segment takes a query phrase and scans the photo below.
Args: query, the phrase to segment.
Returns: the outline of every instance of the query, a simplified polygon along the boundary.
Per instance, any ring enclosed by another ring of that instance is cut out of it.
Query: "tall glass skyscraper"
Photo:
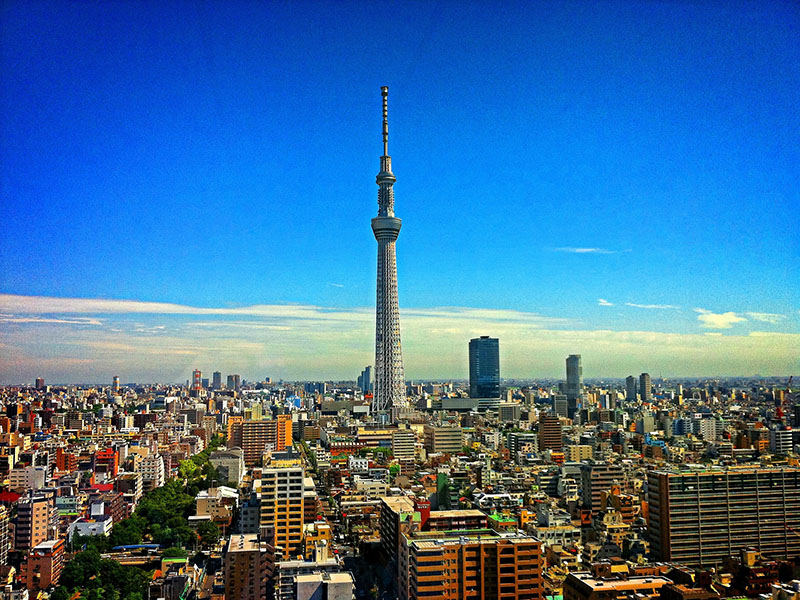
[[[470,396],[474,398],[500,398],[500,372],[499,349],[499,339],[487,336],[469,340],[469,362]]]
[[[626,378],[626,400],[633,402],[637,400],[637,382],[635,377],[631,375]]]
[[[573,354],[568,356],[566,360],[566,393],[568,400],[576,400],[581,396],[583,385],[583,378],[581,360],[581,355],[577,355]]]
[[[639,391],[640,397],[642,402],[652,402],[652,391],[651,378],[648,373],[641,373],[639,379]]]

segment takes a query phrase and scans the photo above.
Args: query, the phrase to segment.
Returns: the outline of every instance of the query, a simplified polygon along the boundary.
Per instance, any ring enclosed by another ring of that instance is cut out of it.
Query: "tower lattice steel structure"
[[[378,185],[378,216],[370,221],[378,245],[376,310],[376,347],[374,393],[372,412],[377,415],[405,403],[405,384],[400,331],[395,244],[401,228],[401,220],[395,217],[393,187],[396,179],[391,170],[391,158],[388,154],[388,87],[382,87],[383,109],[383,154],[380,158],[380,171],[375,179]]]

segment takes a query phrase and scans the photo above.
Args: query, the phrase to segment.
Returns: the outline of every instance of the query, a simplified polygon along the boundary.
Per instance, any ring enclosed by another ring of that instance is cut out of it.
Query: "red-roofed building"
[[[21,498],[21,494],[9,491],[5,491],[0,493],[0,504],[10,506],[16,503]]]
[[[97,453],[95,457],[95,470],[105,470],[107,476],[111,478],[116,477],[118,470],[119,454],[112,448],[108,448]]]

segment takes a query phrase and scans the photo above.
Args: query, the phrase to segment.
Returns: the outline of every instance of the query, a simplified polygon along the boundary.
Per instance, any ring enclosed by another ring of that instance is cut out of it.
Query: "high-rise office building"
[[[626,400],[631,401],[635,401],[637,398],[637,385],[636,378],[631,375],[626,378]]]
[[[220,371],[215,371],[212,375],[212,390],[222,390],[222,375]]]
[[[770,451],[776,454],[787,455],[791,453],[793,446],[793,438],[794,430],[790,427],[782,427],[770,430],[769,434],[770,446]]]
[[[652,392],[651,379],[649,373],[641,373],[639,379],[639,391],[641,398],[642,402],[652,402]]]
[[[498,338],[492,338],[487,335],[469,340],[469,362],[470,398],[500,398],[500,375],[499,342]]]
[[[563,394],[553,394],[553,411],[556,416],[568,417],[568,399],[567,395]]]
[[[35,383],[35,387],[37,390],[41,390],[45,389],[45,379],[43,378],[36,378]]]
[[[583,377],[581,359],[581,355],[574,354],[568,356],[566,360],[566,393],[568,400],[578,400],[582,394],[583,388]]]
[[[302,552],[302,544],[304,517],[304,470],[299,459],[273,461],[262,470],[261,486],[261,503],[260,526],[274,533],[275,552],[284,560],[292,559]]]
[[[357,380],[357,385],[365,394],[372,391],[373,384],[372,383],[372,366],[366,366],[359,376]]]
[[[424,433],[424,443],[426,450],[430,453],[447,453],[454,454],[462,451],[463,447],[463,430],[459,427],[448,427],[444,426],[440,427],[426,424],[423,429]]]
[[[397,430],[392,433],[392,454],[395,459],[400,460],[413,460],[416,456],[416,436],[413,430],[408,429],[404,430]]]
[[[692,566],[717,564],[748,546],[773,559],[792,559],[800,556],[800,468],[764,468],[754,467],[749,469],[674,471],[651,471],[647,478],[648,528],[652,560],[675,562]]]
[[[401,228],[401,220],[395,217],[393,187],[396,180],[391,168],[391,158],[388,154],[388,87],[382,87],[383,107],[383,154],[380,158],[380,171],[375,179],[379,187],[378,198],[378,216],[372,219],[371,224],[378,246],[376,306],[376,337],[374,397],[372,403],[372,412],[377,415],[388,412],[393,406],[405,405],[405,384],[401,342],[395,245]]]
[[[120,390],[121,385],[120,384],[120,380],[119,376],[114,376],[112,380],[112,391],[115,392],[119,392]]]

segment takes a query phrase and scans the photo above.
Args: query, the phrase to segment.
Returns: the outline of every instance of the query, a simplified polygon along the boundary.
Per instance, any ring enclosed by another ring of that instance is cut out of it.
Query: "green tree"
[[[199,524],[197,528],[197,533],[203,546],[210,548],[215,546],[220,541],[220,531],[218,526],[214,522],[206,521]]]
[[[75,533],[70,543],[73,550],[81,550],[85,545],[87,548],[93,548],[101,553],[107,552],[110,548],[109,538],[105,536],[101,535],[94,536],[90,535],[85,536]]]
[[[61,575],[60,583],[67,588],[71,589],[83,587],[87,582],[99,573],[101,557],[98,551],[92,548],[77,554],[64,568]]]
[[[70,592],[62,585],[59,585],[50,596],[50,600],[70,600],[71,596]]]
[[[147,524],[137,517],[132,517],[118,522],[113,528],[108,540],[108,544],[110,548],[121,545],[125,545],[138,544],[142,542],[144,532]]]
[[[179,463],[178,473],[179,477],[188,481],[195,478],[200,471],[200,467],[192,460],[184,460]]]

